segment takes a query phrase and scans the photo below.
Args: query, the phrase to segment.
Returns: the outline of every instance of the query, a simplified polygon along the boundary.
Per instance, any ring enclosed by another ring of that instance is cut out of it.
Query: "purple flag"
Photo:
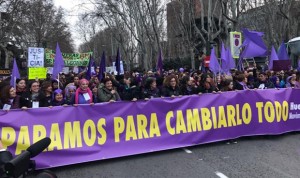
[[[98,78],[100,82],[104,77],[103,75],[106,71],[106,63],[105,65],[106,61],[106,58],[104,50],[101,58],[99,71]]]
[[[61,72],[65,65],[64,62],[61,51],[60,52],[59,44],[57,43],[55,56],[53,70],[52,79],[57,79],[59,73]]]
[[[269,62],[269,67],[268,65],[269,70],[272,70],[273,68],[273,61],[275,60],[279,60],[279,59],[275,50],[274,46],[272,46],[270,59]]]
[[[90,57],[87,71],[86,75],[86,79],[89,80],[91,79],[92,75],[92,67],[94,64],[94,58],[93,60],[92,55],[90,55]]]
[[[223,72],[227,73],[229,71],[228,64],[228,60],[225,45],[224,47],[224,43],[222,43],[221,56],[221,62],[222,60],[221,67]]]
[[[227,62],[227,66],[229,70],[228,72],[231,70],[229,69],[236,68],[235,62],[232,56],[231,50],[229,49],[226,50]]]
[[[157,62],[156,70],[158,71],[161,76],[162,74],[163,68],[162,55],[162,51],[160,50]]]
[[[214,46],[211,51],[210,61],[209,66],[210,70],[215,74],[217,74],[220,70],[220,66],[218,62],[218,60],[215,54],[215,51]]]
[[[245,39],[242,45],[242,47],[244,47],[243,53],[241,55],[242,58],[249,58],[266,56],[267,54],[267,48],[263,41],[262,37],[263,33],[261,32],[250,31],[246,29],[243,29],[243,33],[245,37]]]
[[[18,68],[16,61],[16,60],[14,57],[13,68],[11,76],[10,85],[14,87],[15,89],[16,87],[16,79],[20,78],[20,76]]]
[[[283,41],[279,49],[278,54],[278,59],[281,60],[289,60],[289,58],[285,45]]]

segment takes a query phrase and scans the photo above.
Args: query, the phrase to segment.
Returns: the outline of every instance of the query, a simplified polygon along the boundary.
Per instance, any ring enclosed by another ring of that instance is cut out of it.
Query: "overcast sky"
[[[82,42],[80,38],[80,36],[77,32],[76,28],[74,28],[78,19],[78,15],[83,12],[88,10],[93,6],[87,2],[90,2],[86,0],[85,1],[81,0],[53,0],[54,3],[56,7],[60,7],[60,6],[65,9],[66,15],[66,16],[65,20],[70,24],[70,28],[75,45],[76,51],[78,47]],[[86,3],[83,3],[84,2]]]

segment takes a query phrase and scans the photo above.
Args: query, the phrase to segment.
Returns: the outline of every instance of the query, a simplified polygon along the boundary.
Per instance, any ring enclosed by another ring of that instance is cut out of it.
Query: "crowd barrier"
[[[13,154],[18,155],[30,145],[47,136],[51,138],[52,142],[46,150],[35,158],[39,169],[112,158],[189,146],[254,135],[273,135],[300,130],[300,89],[269,89],[267,90],[256,90],[236,91],[214,94],[205,94],[172,98],[154,99],[147,101],[102,103],[91,105],[45,108],[22,110],[0,111],[0,138],[4,144]]]

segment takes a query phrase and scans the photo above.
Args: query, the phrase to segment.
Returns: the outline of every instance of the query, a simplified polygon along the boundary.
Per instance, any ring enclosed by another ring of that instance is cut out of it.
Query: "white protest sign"
[[[123,61],[120,61],[120,75],[124,74],[124,70]],[[115,67],[115,62],[113,62],[113,64],[114,74],[117,75],[116,66]]]
[[[29,47],[28,50],[28,66],[26,67],[44,67],[44,48]]]

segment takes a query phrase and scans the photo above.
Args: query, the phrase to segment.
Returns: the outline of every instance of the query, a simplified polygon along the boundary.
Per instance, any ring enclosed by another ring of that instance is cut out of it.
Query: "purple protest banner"
[[[63,107],[43,108],[23,110],[1,111],[0,128],[0,137],[4,145],[15,155],[19,154],[30,145],[47,136],[51,138],[52,142],[47,150],[34,158],[39,169],[99,160],[170,149],[184,147],[253,135],[273,135],[300,130],[300,103],[298,99],[300,95],[300,89],[270,89],[268,90],[257,90],[235,91],[217,94],[206,94],[162,99],[158,98],[147,101],[106,103],[101,103],[93,105],[83,105],[75,107]]]

